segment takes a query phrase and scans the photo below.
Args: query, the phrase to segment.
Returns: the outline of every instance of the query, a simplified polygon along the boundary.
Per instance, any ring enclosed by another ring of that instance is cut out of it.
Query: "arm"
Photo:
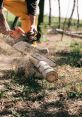
[[[34,16],[36,15],[37,5],[37,0],[26,0],[27,2],[28,14],[30,14]]]
[[[36,30],[37,29],[36,24],[36,17],[37,5],[37,0],[26,0],[27,2],[28,15],[30,16],[31,24],[31,30],[32,32],[34,28]]]

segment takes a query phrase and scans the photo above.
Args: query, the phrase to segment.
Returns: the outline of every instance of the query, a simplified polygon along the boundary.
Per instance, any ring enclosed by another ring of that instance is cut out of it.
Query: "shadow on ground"
[[[34,74],[31,74],[27,77],[25,77],[25,73],[23,71],[19,74],[17,74],[12,72],[10,76],[10,78],[12,78],[11,82],[8,84],[6,84],[6,87],[5,96],[2,97],[1,100],[0,104],[3,104],[1,105],[0,116],[3,117],[35,117],[81,117],[82,115],[81,111],[80,113],[79,111],[79,115],[75,114],[70,114],[66,105],[66,103],[67,97],[63,98],[62,97],[58,95],[58,96],[54,94],[55,90],[54,90],[52,94],[52,90],[49,90],[44,87],[46,86],[43,86],[43,81],[41,79],[39,80],[36,78]]]
[[[64,64],[69,65],[73,67],[82,67],[82,55],[79,51],[75,51],[67,52],[61,51],[63,52],[58,52],[55,54],[59,57],[55,60],[56,64],[61,66],[62,65],[66,65]]]

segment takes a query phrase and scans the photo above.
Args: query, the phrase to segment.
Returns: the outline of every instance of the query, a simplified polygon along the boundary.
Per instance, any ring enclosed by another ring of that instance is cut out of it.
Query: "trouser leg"
[[[26,32],[28,32],[30,29],[31,23],[30,18],[27,14],[28,10],[27,12],[27,6],[25,1],[23,0],[18,1],[20,0],[4,0],[4,7],[9,10],[13,15],[14,13],[14,15],[19,17],[21,21],[21,28]]]

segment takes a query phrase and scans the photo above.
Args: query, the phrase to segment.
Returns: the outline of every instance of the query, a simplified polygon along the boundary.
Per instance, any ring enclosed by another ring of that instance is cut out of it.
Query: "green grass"
[[[49,26],[49,17],[45,15],[44,18],[44,23],[40,26],[45,29],[50,27],[54,28],[58,28],[59,24],[59,20],[58,17],[52,17],[51,20],[51,26]],[[76,19],[72,19],[70,28],[69,29],[74,30],[78,30],[76,29],[81,30],[82,30],[81,26],[82,28],[82,22],[80,19],[80,24],[78,28],[77,27],[77,20]],[[9,12],[5,11],[5,15],[8,22],[10,26],[11,26],[14,20],[15,16],[13,15]],[[68,19],[67,18],[65,23],[65,18],[61,18],[61,23],[60,28],[68,29]],[[20,27],[21,24],[19,20],[17,25],[19,25]]]
[[[11,27],[15,18],[15,17],[12,13],[5,11],[4,12],[4,13],[6,17],[6,19],[10,27]],[[18,20],[17,25],[20,26],[21,24],[20,20]]]
[[[76,19],[72,19],[71,22],[71,24],[69,28],[68,23],[69,19],[67,18],[61,18],[61,22],[60,27],[61,28],[65,30],[80,30],[81,32],[82,28],[82,20],[80,20],[79,25],[78,27],[77,23],[77,20]],[[51,25],[49,26],[49,20],[48,16],[44,16],[44,24],[42,25],[46,26],[45,25],[53,28],[59,28],[59,18],[57,17],[52,17],[51,20]]]
[[[70,65],[72,67],[80,67],[81,69],[82,65],[82,62],[80,60],[82,57],[82,44],[77,42],[72,42],[70,45],[70,51],[69,52],[64,54],[61,52],[59,56],[59,58],[56,62],[58,63],[56,64],[63,65]]]

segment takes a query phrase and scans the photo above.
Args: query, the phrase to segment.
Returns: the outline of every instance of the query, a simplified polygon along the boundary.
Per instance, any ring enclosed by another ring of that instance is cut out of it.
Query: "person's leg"
[[[5,17],[3,13],[3,9],[2,11],[3,8],[1,8],[0,11],[0,33],[4,34],[8,34],[8,33],[10,29],[8,23],[6,21]]]
[[[21,21],[21,27],[25,32],[29,32],[31,24],[31,22],[29,16],[27,14],[27,9],[26,2],[23,0],[18,1],[20,0],[4,0],[4,7],[9,10],[13,15],[14,13],[14,15],[19,17]]]

